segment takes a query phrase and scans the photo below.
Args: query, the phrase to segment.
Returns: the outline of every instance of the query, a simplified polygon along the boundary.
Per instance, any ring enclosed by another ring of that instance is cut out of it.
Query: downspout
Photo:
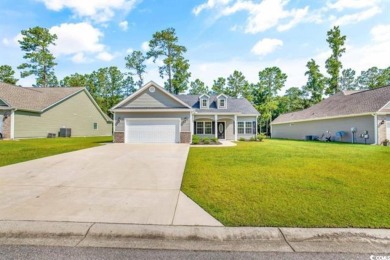
[[[374,126],[375,144],[377,145],[379,144],[378,139],[378,118],[377,114],[372,115],[374,116]]]

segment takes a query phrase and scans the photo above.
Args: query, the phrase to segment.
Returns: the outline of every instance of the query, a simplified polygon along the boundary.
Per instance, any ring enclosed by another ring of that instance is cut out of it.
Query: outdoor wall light
[[[383,125],[385,122],[385,120],[382,120],[380,123],[380,125]]]
[[[188,118],[186,117],[183,118],[183,123],[185,123],[186,122]]]
[[[116,121],[116,125],[118,125],[120,123],[121,119],[121,117],[118,117]]]

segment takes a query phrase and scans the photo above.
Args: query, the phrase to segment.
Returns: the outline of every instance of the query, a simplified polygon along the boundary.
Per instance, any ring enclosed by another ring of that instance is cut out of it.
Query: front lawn
[[[187,162],[181,190],[213,216],[227,226],[270,226],[293,227],[355,227],[390,228],[390,147],[313,142],[278,140],[265,140],[265,142],[240,142],[236,147],[216,148],[191,148]]]
[[[101,143],[112,142],[112,137],[74,137],[70,138],[54,138],[50,139],[46,138],[36,139],[30,139],[11,141],[4,141],[0,140],[0,167],[3,166],[16,163],[63,153],[92,147],[100,145]]]

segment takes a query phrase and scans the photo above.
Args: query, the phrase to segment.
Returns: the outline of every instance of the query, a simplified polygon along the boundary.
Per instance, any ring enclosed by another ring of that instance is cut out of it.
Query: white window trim
[[[212,135],[212,121],[196,121],[195,130],[195,134],[204,135]],[[211,133],[206,133],[206,123],[210,123],[211,124],[210,129],[211,129]],[[202,125],[202,133],[198,133],[198,128],[200,129],[200,127],[198,127],[198,122],[199,123],[203,124]]]
[[[200,107],[203,108],[209,108],[209,99],[207,98],[201,98],[200,101]],[[203,101],[205,100],[206,102],[206,106],[203,105]]]
[[[227,109],[227,99],[225,98],[218,98],[218,109]],[[223,99],[224,103],[224,106],[221,106],[221,102]]]
[[[253,135],[253,125],[252,121],[238,121],[237,124],[237,133],[240,135]],[[239,133],[239,129],[243,129],[244,131],[244,133]],[[239,123],[243,123],[244,126],[243,127],[239,127]],[[247,123],[250,123],[250,127],[247,127]],[[247,133],[247,130],[250,129],[250,133]]]

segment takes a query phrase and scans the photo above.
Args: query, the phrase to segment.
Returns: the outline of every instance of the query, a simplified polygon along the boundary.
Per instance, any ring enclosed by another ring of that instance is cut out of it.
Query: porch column
[[[214,115],[214,119],[215,123],[214,121],[215,125],[215,138],[218,138],[218,134],[217,121],[218,120],[217,115]]]
[[[192,139],[192,135],[194,134],[194,126],[193,115],[191,111],[190,114],[190,119],[189,117],[190,127],[191,137]]]
[[[237,115],[234,115],[234,127],[235,133],[234,140],[236,141],[238,140],[237,136],[238,132],[238,126],[237,119]]]

